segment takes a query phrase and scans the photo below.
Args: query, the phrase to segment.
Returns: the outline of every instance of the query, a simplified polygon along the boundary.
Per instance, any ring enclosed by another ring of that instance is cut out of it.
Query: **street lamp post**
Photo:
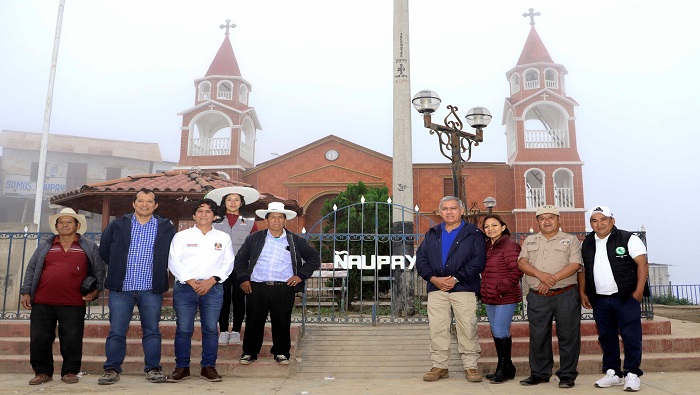
[[[497,202],[495,198],[491,197],[487,197],[484,201],[484,206],[488,209],[488,213],[491,214],[492,214],[493,209],[496,205]]]
[[[414,96],[412,101],[414,108],[423,115],[424,127],[429,129],[431,134],[437,134],[442,155],[451,161],[451,166],[454,192],[454,196],[459,197],[467,208],[466,189],[463,184],[462,171],[462,163],[470,160],[472,146],[478,146],[483,140],[483,130],[489,123],[492,117],[488,109],[481,107],[474,107],[467,112],[466,118],[467,122],[472,128],[476,129],[475,134],[462,131],[463,123],[457,114],[458,107],[450,105],[446,106],[451,112],[445,117],[443,125],[432,123],[431,114],[439,108],[441,101],[437,93],[430,90],[422,90]]]

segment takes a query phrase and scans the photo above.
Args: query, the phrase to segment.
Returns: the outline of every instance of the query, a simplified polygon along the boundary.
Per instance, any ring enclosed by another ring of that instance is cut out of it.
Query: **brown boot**
[[[52,380],[52,376],[42,373],[38,374],[36,374],[34,378],[29,381],[29,385],[39,385],[47,382]]]
[[[480,382],[482,381],[482,377],[477,368],[469,368],[469,369],[465,369],[465,375],[466,379],[470,382]]]
[[[183,380],[191,378],[190,377],[190,371],[189,367],[187,368],[175,368],[175,369],[171,375],[166,378],[167,382],[179,382]]]
[[[431,382],[436,381],[442,378],[448,378],[449,374],[448,369],[443,369],[435,367],[433,367],[433,368],[423,376],[423,380]]]

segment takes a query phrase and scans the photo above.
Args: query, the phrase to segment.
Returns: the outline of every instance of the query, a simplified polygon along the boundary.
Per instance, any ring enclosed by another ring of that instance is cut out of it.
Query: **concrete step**
[[[334,377],[342,378],[417,377],[430,370],[429,341],[429,330],[427,325],[382,325],[373,327],[346,325],[306,325],[306,334],[300,342],[294,374],[310,378]],[[681,330],[679,334],[671,334],[671,321],[664,319],[643,322],[643,340],[644,358],[642,368],[648,371],[676,371],[700,368],[700,333],[696,331]],[[578,369],[581,374],[598,374],[602,368],[601,353],[593,321],[583,321],[582,326],[582,348]],[[527,323],[514,323],[512,327],[514,363],[520,377],[529,375],[529,336]],[[495,349],[487,324],[479,323],[479,335],[482,352],[478,367],[483,374],[494,371],[497,362]],[[450,373],[462,376],[462,364],[457,349],[456,339],[453,334],[449,364]],[[553,340],[555,371],[558,367],[558,345],[556,335]]]
[[[217,370],[222,374],[245,377],[287,377],[293,364],[281,366],[276,363],[270,353],[272,342],[271,329],[269,323],[265,329],[264,342],[256,362],[248,366],[240,365],[241,345],[218,346]],[[4,320],[0,326],[0,373],[24,373],[32,371],[29,361],[29,320]],[[83,349],[82,370],[99,377],[103,371],[105,339],[109,331],[109,321],[86,321]],[[132,322],[127,338],[127,356],[122,367],[124,373],[138,374],[142,373],[144,364],[141,343],[141,330],[138,322]],[[160,324],[162,339],[162,358],[161,363],[166,374],[172,372],[175,366],[174,349],[175,322],[165,321]],[[198,373],[201,350],[201,331],[196,323],[191,349],[192,363],[191,367],[193,375]],[[292,342],[291,355],[293,362],[297,351],[297,347],[301,332],[300,324],[291,324],[290,333]],[[56,371],[60,370],[61,360],[59,338],[52,344]],[[245,326],[241,332],[245,335]]]

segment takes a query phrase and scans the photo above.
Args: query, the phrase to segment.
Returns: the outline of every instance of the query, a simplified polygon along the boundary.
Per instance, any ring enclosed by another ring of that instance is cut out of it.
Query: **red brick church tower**
[[[534,216],[537,207],[547,204],[556,205],[560,210],[563,231],[585,231],[585,211],[582,174],[582,162],[578,154],[574,108],[578,103],[566,95],[565,84],[566,69],[563,65],[554,63],[534,26],[534,16],[540,15],[531,9],[525,16],[531,17],[530,32],[516,66],[506,73],[510,86],[510,97],[506,99],[503,118],[506,131],[508,163],[513,170],[515,198],[514,213],[517,233],[538,229]]]
[[[225,37],[205,76],[194,81],[195,91],[194,106],[179,113],[182,118],[180,159],[175,169],[188,169],[196,167],[207,172],[216,172],[235,181],[241,181],[241,172],[254,167],[254,160],[256,133],[261,127],[254,108],[248,105],[252,85],[242,77],[229,37],[229,30],[235,27],[228,19],[225,25],[220,26],[225,32]]]

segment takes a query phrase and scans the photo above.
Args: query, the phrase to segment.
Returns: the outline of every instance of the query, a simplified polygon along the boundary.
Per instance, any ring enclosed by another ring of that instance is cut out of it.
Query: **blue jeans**
[[[642,331],[640,302],[631,297],[623,302],[618,296],[608,296],[596,295],[591,301],[593,309],[593,313],[599,335],[598,339],[603,353],[603,372],[612,369],[618,374],[622,374],[618,333],[622,340],[624,348],[624,373],[630,372],[641,376],[643,373],[640,367],[642,356]]]
[[[223,285],[219,283],[215,284],[206,295],[200,296],[187,284],[182,284],[176,281],[174,285],[173,303],[176,316],[176,331],[174,344],[175,348],[176,368],[186,368],[190,367],[191,343],[191,338],[194,331],[195,316],[199,307],[202,338],[202,352],[201,367],[215,367],[217,358],[218,346],[218,338],[217,325],[223,302]]]
[[[510,337],[510,329],[513,316],[517,306],[516,302],[511,304],[497,305],[485,304],[490,327],[492,333],[494,338],[506,338]]]
[[[161,356],[161,335],[159,329],[159,324],[163,297],[162,294],[155,294],[151,290],[139,291],[126,291],[120,292],[110,290],[108,298],[110,329],[105,345],[106,361],[104,365],[105,370],[111,369],[121,373],[121,367],[126,354],[126,338],[135,305],[138,306],[142,331],[142,345],[144,353],[145,371],[157,368],[162,369],[160,364]]]

